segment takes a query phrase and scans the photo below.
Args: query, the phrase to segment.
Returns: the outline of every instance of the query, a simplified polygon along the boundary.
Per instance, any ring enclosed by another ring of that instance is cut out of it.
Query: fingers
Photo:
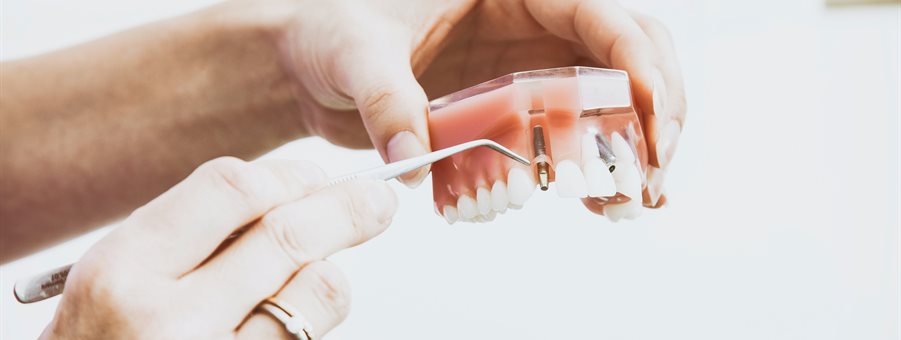
[[[286,285],[275,297],[279,301],[289,305],[288,308],[295,308],[309,323],[312,329],[307,329],[315,339],[319,339],[345,319],[349,313],[351,300],[350,289],[346,279],[335,264],[325,261],[317,261],[307,265],[293,278]],[[237,339],[291,339],[283,324],[264,312],[256,311],[237,331]]]
[[[430,150],[427,126],[428,102],[427,96],[415,77],[410,64],[409,40],[395,38],[380,40],[376,43],[369,41],[353,48],[348,52],[351,60],[341,65],[347,65],[347,75],[343,77],[343,86],[354,99],[373,144],[388,163],[424,154]],[[412,188],[418,186],[428,173],[428,167],[424,167],[400,177],[401,181]],[[386,31],[385,36],[397,37],[404,35]]]
[[[646,111],[643,118],[651,166],[648,172],[648,184],[643,196],[643,204],[648,207],[660,207],[665,200],[661,200],[664,190],[664,181],[668,165],[672,159],[678,144],[686,114],[686,101],[683,81],[681,71],[670,34],[660,22],[653,18],[633,12],[636,21],[647,35],[653,42],[657,50],[655,63],[661,77],[658,81],[665,85],[655,88],[653,110]]]
[[[312,163],[285,161],[254,164],[231,158],[219,158],[202,165],[186,179],[135,212],[125,220],[123,224],[97,245],[108,256],[117,260],[127,258],[137,262],[126,264],[139,266],[144,270],[155,270],[171,277],[177,277],[193,269],[205,259],[234,231],[261,216],[275,206],[298,199],[324,185],[326,178],[322,171]]]
[[[203,292],[198,298],[215,299],[229,298],[230,309],[216,311],[223,319],[216,322],[237,325],[258,302],[276,292],[296,270],[311,262],[322,259],[342,249],[357,245],[381,233],[388,225],[396,209],[396,198],[393,192],[383,181],[356,181],[330,187],[310,195],[298,201],[281,206],[271,211],[230,246],[198,269],[182,278],[182,282]]]

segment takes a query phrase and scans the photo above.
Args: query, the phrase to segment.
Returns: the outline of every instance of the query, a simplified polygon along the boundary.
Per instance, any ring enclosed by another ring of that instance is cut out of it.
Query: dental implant
[[[533,145],[535,158],[534,162],[536,166],[539,182],[540,189],[547,192],[549,183],[549,167],[546,147],[542,125],[537,125],[533,127]]]
[[[614,172],[615,168],[615,164],[616,158],[614,153],[613,153],[610,141],[605,137],[603,133],[596,133],[595,136],[595,141],[598,151],[600,158],[608,168],[609,172]]]

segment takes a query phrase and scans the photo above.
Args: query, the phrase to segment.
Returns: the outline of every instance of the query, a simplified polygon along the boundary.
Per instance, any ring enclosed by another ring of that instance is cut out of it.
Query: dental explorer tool
[[[496,142],[488,139],[480,139],[467,142],[412,158],[390,163],[384,165],[334,178],[327,183],[326,187],[358,179],[390,180],[411,171],[461,152],[478,147],[484,146],[496,151],[518,162],[528,166],[530,161]],[[14,286],[14,295],[19,302],[25,304],[38,302],[63,293],[68,274],[73,264],[69,264],[16,282]],[[237,236],[233,234],[230,238]]]

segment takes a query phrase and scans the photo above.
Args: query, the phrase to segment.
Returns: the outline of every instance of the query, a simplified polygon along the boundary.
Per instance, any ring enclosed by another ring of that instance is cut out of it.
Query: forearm
[[[118,218],[176,183],[202,162],[223,154],[249,158],[305,134],[294,84],[280,65],[275,47],[276,38],[264,27],[226,17],[221,10],[213,9],[175,19],[156,23],[68,49],[23,60],[2,63],[0,97],[0,154],[0,222],[2,226],[0,261],[4,261]]]

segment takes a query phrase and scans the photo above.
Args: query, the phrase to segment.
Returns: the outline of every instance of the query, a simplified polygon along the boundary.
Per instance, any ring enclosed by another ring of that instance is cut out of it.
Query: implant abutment
[[[535,157],[534,161],[536,165],[536,169],[539,181],[539,186],[542,191],[547,191],[549,183],[549,165],[547,161],[547,152],[542,125],[535,125],[532,131],[533,135],[532,137],[534,153]]]

